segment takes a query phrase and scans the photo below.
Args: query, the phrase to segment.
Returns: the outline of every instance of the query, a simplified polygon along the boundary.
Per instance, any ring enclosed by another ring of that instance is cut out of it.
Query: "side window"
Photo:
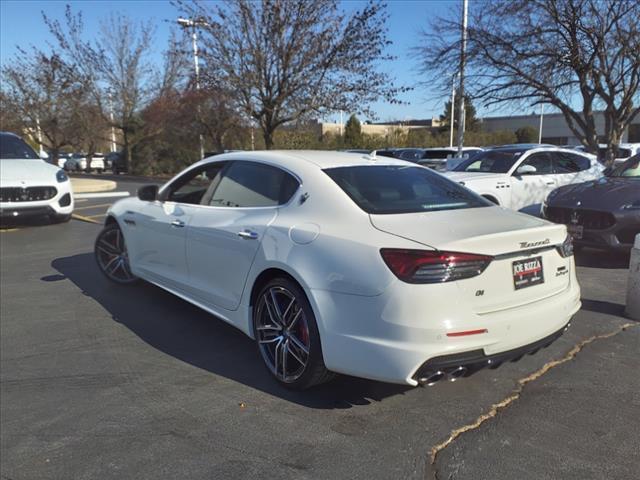
[[[587,170],[590,168],[591,164],[588,158],[582,156],[564,152],[558,152],[553,155],[553,159],[556,173],[561,174],[578,173],[576,172]]]
[[[552,164],[550,156],[546,153],[534,153],[522,162],[519,168],[526,165],[532,166],[536,169],[535,173],[528,173],[525,175],[542,175],[549,174],[553,173]]]
[[[224,163],[220,162],[206,165],[188,172],[178,178],[170,185],[166,200],[179,203],[199,205],[213,181],[223,168]]]
[[[224,173],[213,193],[209,205],[214,206],[237,207],[265,207],[281,205],[287,203],[299,186],[298,181],[288,173],[278,168],[260,163],[245,161],[237,161],[232,163]]]

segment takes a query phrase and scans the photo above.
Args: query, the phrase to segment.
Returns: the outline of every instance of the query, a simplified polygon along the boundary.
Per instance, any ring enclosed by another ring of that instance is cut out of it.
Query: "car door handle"
[[[183,228],[185,225],[186,224],[182,221],[178,220],[175,220],[171,222],[171,226],[177,228]]]
[[[258,237],[258,233],[253,231],[248,230],[245,230],[238,232],[238,236],[244,239],[251,240],[256,240]]]
[[[556,182],[546,182],[546,184],[551,186],[556,184],[554,183]]]

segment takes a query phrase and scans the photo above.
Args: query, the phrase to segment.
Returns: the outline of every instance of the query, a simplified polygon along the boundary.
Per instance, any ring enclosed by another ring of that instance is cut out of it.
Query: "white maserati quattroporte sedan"
[[[162,187],[142,186],[136,198],[123,199],[112,206],[94,247],[98,265],[110,280],[124,284],[142,279],[157,285],[227,321],[253,338],[268,369],[279,382],[299,390],[327,380],[336,372],[383,381],[426,386],[442,379],[456,380],[486,366],[495,366],[541,349],[561,335],[580,306],[580,291],[575,274],[572,247],[565,227],[499,207],[432,170],[399,160],[352,153],[276,151],[229,153],[202,160],[179,174]]]

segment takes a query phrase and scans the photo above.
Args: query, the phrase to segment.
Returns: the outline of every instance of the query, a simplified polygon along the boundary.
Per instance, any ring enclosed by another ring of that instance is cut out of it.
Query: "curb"
[[[74,193],[85,193],[104,192],[114,190],[117,186],[116,182],[109,180],[81,179],[82,178],[71,178],[72,189]]]

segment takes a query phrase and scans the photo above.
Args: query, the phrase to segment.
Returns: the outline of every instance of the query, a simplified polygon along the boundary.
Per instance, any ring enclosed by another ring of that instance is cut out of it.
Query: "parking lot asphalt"
[[[0,230],[0,474],[3,479],[148,478],[332,478],[392,479],[635,478],[640,459],[640,434],[637,427],[640,397],[640,325],[623,317],[628,259],[586,250],[577,259],[584,304],[568,332],[549,348],[494,370],[485,370],[459,382],[416,389],[341,376],[334,382],[306,392],[290,392],[271,381],[252,341],[226,323],[153,286],[144,283],[127,287],[110,284],[98,271],[91,248],[101,225],[75,218],[65,225],[28,224]],[[107,205],[116,199],[93,198],[77,204],[76,213],[97,222],[103,221]],[[554,360],[566,360],[519,388],[519,382]],[[488,418],[443,447],[450,435],[484,417]],[[117,191],[135,192],[140,183],[118,180]],[[512,400],[503,408],[493,406],[512,396]]]

